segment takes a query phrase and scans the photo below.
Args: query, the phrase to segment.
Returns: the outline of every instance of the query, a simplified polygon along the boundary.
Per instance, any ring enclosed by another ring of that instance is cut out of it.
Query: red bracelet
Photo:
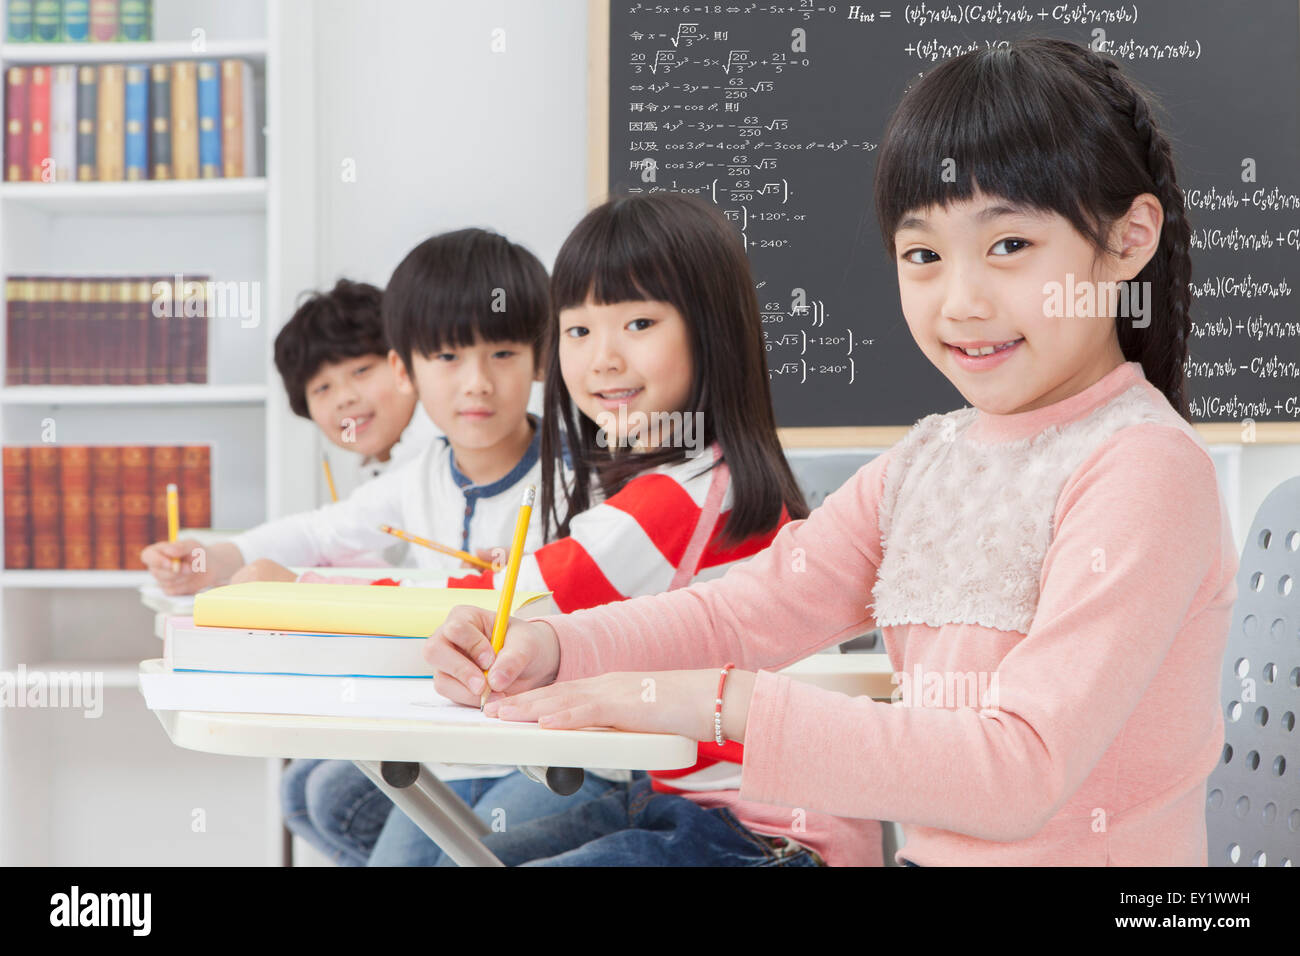
[[[735,663],[727,663],[721,670],[715,701],[714,727],[715,733],[715,741],[718,746],[722,746],[726,742],[722,734],[722,708],[724,687],[728,672],[735,667]]]

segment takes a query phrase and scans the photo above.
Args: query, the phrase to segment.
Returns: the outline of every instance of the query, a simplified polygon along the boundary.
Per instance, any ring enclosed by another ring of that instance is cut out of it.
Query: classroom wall
[[[413,245],[435,233],[472,226],[494,229],[531,250],[549,270],[565,236],[585,212],[586,142],[586,0],[455,2],[420,0],[323,0],[314,4],[314,157],[317,287],[326,288],[342,275],[384,286],[397,263]],[[305,423],[290,423],[300,439],[328,452],[341,476],[348,455],[325,447]],[[318,501],[326,500],[318,470],[302,470],[301,480],[317,488]],[[541,387],[535,386],[530,409],[541,412]],[[318,458],[303,456],[313,469]]]

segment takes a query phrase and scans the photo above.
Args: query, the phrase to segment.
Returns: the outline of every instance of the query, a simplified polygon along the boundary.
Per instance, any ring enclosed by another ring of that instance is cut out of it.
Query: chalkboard
[[[1259,440],[1300,440],[1300,309],[1290,280],[1300,269],[1300,5],[1294,0],[1139,0],[1125,4],[1000,5],[788,2],[730,4],[593,2],[592,6],[592,198],[654,189],[693,192],[713,200],[744,236],[763,313],[774,401],[784,436],[789,429],[843,429],[890,438],[925,415],[967,404],[915,346],[901,313],[895,266],[883,251],[871,197],[877,150],[889,117],[910,82],[951,56],[1024,35],[1057,36],[1103,49],[1160,99],[1163,129],[1172,142],[1193,230],[1194,325],[1188,369],[1193,421],[1219,424],[1218,437],[1235,441],[1243,418],[1259,423]],[[1254,182],[1242,165],[1252,159]]]

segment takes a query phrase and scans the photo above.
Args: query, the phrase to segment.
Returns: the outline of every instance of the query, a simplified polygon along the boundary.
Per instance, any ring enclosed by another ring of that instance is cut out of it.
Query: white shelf
[[[7,569],[0,572],[0,588],[50,589],[65,589],[138,588],[153,579],[147,570],[15,570]]]
[[[46,385],[0,387],[0,405],[183,405],[187,404],[228,405],[260,404],[267,399],[267,386],[254,384],[238,385],[171,384],[167,385],[110,385],[54,386]]]
[[[191,59],[196,60],[239,58],[261,61],[266,59],[267,45],[264,40],[216,41],[206,43],[204,50],[196,52],[189,41],[158,42],[6,43],[0,46],[0,59],[7,64],[120,63],[144,61]]]
[[[7,204],[22,205],[38,212],[69,215],[165,215],[201,212],[218,213],[263,212],[266,207],[267,185],[264,176],[235,179],[178,180],[121,182],[7,183],[0,185],[0,200]]]
[[[44,661],[29,665],[23,665],[25,676],[30,677],[36,673],[102,673],[103,688],[138,688],[139,662],[116,660],[102,661],[78,660],[68,661]],[[0,673],[12,674],[17,679],[18,671],[14,667]]]

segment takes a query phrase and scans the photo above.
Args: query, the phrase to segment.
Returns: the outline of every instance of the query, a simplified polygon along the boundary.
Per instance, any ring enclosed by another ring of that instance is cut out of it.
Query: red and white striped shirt
[[[711,472],[709,465],[720,452],[716,444],[703,456],[661,466],[634,478],[613,496],[572,517],[568,536],[549,543],[522,558],[517,583],[518,591],[550,591],[558,610],[566,613],[722,577],[730,568],[765,549],[790,517],[784,507],[776,526],[729,548],[721,543],[722,531],[732,506],[732,485],[723,465]],[[739,789],[743,750],[739,744],[720,747],[711,742],[700,745],[700,759],[692,768],[651,773],[655,790],[671,793]],[[718,517],[691,573],[692,542],[712,490]],[[493,571],[448,578],[432,586],[494,588]],[[715,487],[715,471],[722,472]]]

